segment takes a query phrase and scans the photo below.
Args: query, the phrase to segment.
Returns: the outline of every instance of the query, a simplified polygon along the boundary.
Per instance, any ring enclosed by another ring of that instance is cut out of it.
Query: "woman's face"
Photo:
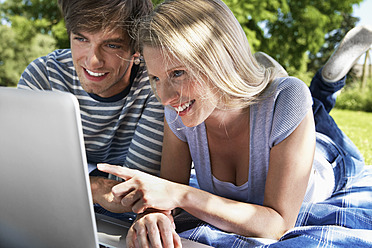
[[[157,94],[163,105],[172,107],[178,114],[181,118],[185,126],[192,127],[198,125],[207,119],[215,109],[217,100],[213,95],[209,87],[205,86],[201,87],[198,81],[192,80],[188,73],[187,68],[178,60],[174,58],[171,54],[163,52],[160,48],[156,48],[145,46],[143,50],[144,59],[145,59],[151,83],[155,86]]]

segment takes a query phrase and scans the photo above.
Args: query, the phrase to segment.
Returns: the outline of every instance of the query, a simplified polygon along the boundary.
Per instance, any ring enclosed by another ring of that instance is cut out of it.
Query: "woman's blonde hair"
[[[138,35],[141,47],[147,46],[161,48],[164,54],[169,54],[183,63],[192,77],[202,84],[201,87],[213,85],[213,92],[220,97],[219,107],[228,108],[246,108],[256,100],[275,76],[271,69],[266,69],[258,63],[252,54],[245,33],[229,8],[221,0],[169,0],[157,6],[152,14],[140,23]]]

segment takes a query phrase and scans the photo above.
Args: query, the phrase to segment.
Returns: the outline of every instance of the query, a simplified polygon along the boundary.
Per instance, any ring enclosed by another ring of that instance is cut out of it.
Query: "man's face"
[[[111,97],[123,91],[129,84],[130,73],[133,61],[128,43],[129,39],[122,31],[118,30],[118,31],[106,33],[106,32],[89,33],[85,32],[73,33],[70,35],[71,49],[73,61],[78,76],[82,86],[86,92],[95,94],[101,97]]]

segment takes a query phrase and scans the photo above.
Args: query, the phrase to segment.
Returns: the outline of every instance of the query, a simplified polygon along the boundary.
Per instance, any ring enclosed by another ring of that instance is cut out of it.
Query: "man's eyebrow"
[[[121,38],[117,37],[119,38],[111,38],[103,41],[106,43],[111,43],[109,42],[118,43],[125,43],[126,41],[126,39],[122,38]],[[79,36],[86,38],[84,35],[78,32],[74,33],[76,32],[72,32],[74,35]]]
[[[80,36],[86,38],[84,35],[78,32],[72,32],[73,35]]]
[[[112,38],[114,39],[108,39],[103,41],[106,43],[111,43],[109,42],[118,43],[124,43],[125,41],[125,39],[121,38]]]

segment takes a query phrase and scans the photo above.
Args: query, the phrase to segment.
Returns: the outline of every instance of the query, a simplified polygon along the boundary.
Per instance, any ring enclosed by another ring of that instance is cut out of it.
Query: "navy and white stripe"
[[[70,49],[55,51],[30,63],[22,75],[18,84],[18,88],[37,90],[48,90],[69,92],[75,95],[79,102],[88,163],[107,163],[126,166],[148,172],[152,174],[158,174],[160,170],[160,164],[163,134],[163,119],[164,114],[163,107],[152,93],[145,66],[141,64],[137,70],[137,75],[133,79],[131,88],[127,96],[116,101],[101,101],[85,92],[81,86],[74,68]]]

